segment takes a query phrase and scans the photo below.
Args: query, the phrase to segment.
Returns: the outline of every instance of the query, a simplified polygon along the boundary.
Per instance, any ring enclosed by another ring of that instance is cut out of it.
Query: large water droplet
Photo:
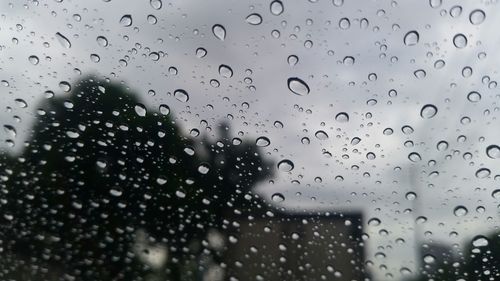
[[[456,34],[453,38],[453,43],[455,47],[460,49],[466,47],[467,43],[467,38],[462,34]]]
[[[488,238],[484,237],[486,236],[479,235],[477,236],[475,236],[472,240],[472,245],[475,247],[484,247],[488,246],[489,242]]]
[[[318,130],[315,134],[316,138],[320,140],[325,140],[329,138],[327,137],[329,137],[327,133],[321,130]]]
[[[469,21],[474,25],[478,25],[482,23],[485,19],[486,16],[484,11],[479,9],[475,9],[477,10],[473,10],[469,15]]]
[[[425,119],[429,119],[434,117],[437,113],[438,111],[437,107],[431,104],[428,104],[423,106],[420,112],[421,117]]]
[[[494,190],[491,194],[491,196],[495,199],[500,199],[500,189],[498,189]]]
[[[33,55],[31,56],[29,56],[28,59],[31,64],[36,65],[39,63],[39,58],[37,56]]]
[[[496,145],[489,145],[486,149],[486,153],[489,158],[495,159],[499,159],[500,157],[500,146]]]
[[[159,107],[159,110],[161,114],[166,116],[169,115],[170,111],[170,110],[169,106],[165,104],[161,104]]]
[[[181,89],[178,89],[174,91],[174,97],[178,100],[182,102],[187,102],[189,100],[189,96],[187,92],[185,90]]]
[[[404,37],[404,44],[408,46],[413,46],[417,44],[419,40],[419,34],[417,31],[413,30],[408,32],[407,32],[405,36]]]
[[[142,104],[139,103],[135,105],[134,109],[136,113],[138,116],[142,117],[146,116],[146,107]]]
[[[274,193],[271,197],[272,201],[276,202],[280,203],[278,202],[283,202],[285,199],[284,195],[280,193]]]
[[[133,22],[132,17],[130,14],[127,14],[122,16],[119,22],[122,26],[127,27],[131,26]]]
[[[344,123],[349,121],[349,115],[345,112],[341,112],[336,115],[335,120],[338,122]]]
[[[64,91],[65,92],[69,92],[71,90],[71,86],[70,83],[69,83],[65,81],[61,81],[59,84],[60,89]]]
[[[198,48],[197,47],[196,53],[196,57],[201,58],[205,57],[207,54],[207,52],[205,48],[200,48],[202,47]]]
[[[158,10],[161,9],[162,5],[162,1],[160,0],[150,0],[150,6],[154,9]]]
[[[292,77],[287,80],[288,87],[291,92],[300,96],[308,95],[310,91],[309,86],[302,80],[296,77]]]
[[[481,96],[478,92],[474,91],[473,91],[471,92],[467,95],[468,102],[469,101],[475,103],[475,102],[479,102],[481,100]]]
[[[226,32],[225,28],[221,25],[220,24],[216,24],[212,26],[212,31],[215,37],[222,41],[224,41],[226,36]]]
[[[231,68],[228,66],[223,64],[219,66],[219,74],[224,77],[227,78],[229,78],[233,76],[233,72]]]
[[[422,157],[421,159],[420,153],[419,155],[417,152],[413,152],[408,155],[408,159],[412,162],[416,162],[421,161]]]
[[[488,168],[481,168],[477,170],[475,174],[476,177],[481,179],[486,178],[489,176],[490,176],[491,172]]]
[[[108,41],[106,37],[102,36],[98,36],[96,39],[96,43],[97,42],[99,46],[103,47],[107,47],[108,45]]]
[[[271,2],[270,6],[270,10],[272,14],[277,16],[278,15],[282,14],[284,10],[283,3],[281,1],[277,0]]]
[[[270,145],[270,141],[267,137],[261,136],[256,139],[256,145],[260,147],[266,147]]]
[[[61,45],[62,46],[65,48],[71,48],[71,42],[63,35],[61,33],[57,32],[56,35],[56,37]]]
[[[442,4],[442,0],[429,0],[429,5],[433,8],[437,8],[441,6]]]
[[[252,25],[258,25],[262,23],[262,18],[259,14],[255,13],[251,14],[246,17],[246,22]]]
[[[291,161],[287,159],[284,159],[279,162],[277,166],[279,171],[285,172],[289,172],[293,170],[294,168],[294,163]]]
[[[455,207],[453,212],[455,216],[460,217],[467,215],[468,211],[469,210],[465,207],[463,206],[459,206]]]

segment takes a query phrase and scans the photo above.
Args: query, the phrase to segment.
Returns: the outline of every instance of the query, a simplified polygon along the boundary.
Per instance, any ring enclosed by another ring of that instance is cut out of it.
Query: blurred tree
[[[214,144],[207,138],[196,139],[182,136],[181,131],[165,107],[160,112],[149,110],[140,103],[136,96],[123,86],[88,77],[75,84],[71,94],[44,101],[40,107],[28,141],[19,155],[2,154],[1,206],[3,215],[0,228],[2,256],[0,263],[1,280],[145,280],[149,273],[160,270],[162,276],[174,280],[195,280],[199,271],[195,262],[201,251],[210,251],[200,243],[212,229],[224,233],[224,218],[230,213],[261,207],[265,203],[251,194],[256,183],[272,175],[271,163],[264,160],[254,142],[244,140],[236,146],[229,138],[227,124],[221,124],[222,134]],[[141,262],[139,257],[153,256],[148,244],[166,246],[169,263],[162,267],[161,256],[156,256],[159,266],[155,269],[154,262]]]

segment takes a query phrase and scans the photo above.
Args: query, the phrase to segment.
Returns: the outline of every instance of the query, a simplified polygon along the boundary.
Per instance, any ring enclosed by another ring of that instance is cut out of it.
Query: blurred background
[[[0,275],[2,280],[494,280],[499,279],[500,238],[499,233],[500,194],[498,164],[500,160],[497,79],[499,62],[494,54],[498,48],[496,1],[369,1],[361,3],[340,0],[278,1],[91,1],[46,0],[0,2],[0,90],[2,94],[1,175]]]

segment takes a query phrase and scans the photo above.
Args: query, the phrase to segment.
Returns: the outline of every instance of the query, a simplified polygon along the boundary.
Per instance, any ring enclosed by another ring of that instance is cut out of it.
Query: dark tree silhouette
[[[147,109],[140,102],[137,97],[123,86],[88,77],[75,84],[71,93],[48,100],[41,104],[28,141],[19,155],[3,154],[0,165],[2,169],[0,201],[3,215],[0,228],[2,256],[0,263],[0,280],[144,280],[152,268],[138,259],[138,255],[147,255],[147,248],[137,251],[138,232],[145,231],[149,236],[149,243],[164,244],[168,251],[168,262],[161,275],[172,280],[187,280],[196,278],[198,268],[191,265],[204,249],[201,242],[212,228],[224,233],[224,217],[235,212],[253,212],[267,203],[250,195],[256,183],[272,175],[271,163],[264,160],[254,142],[244,140],[237,146],[230,141],[227,124],[220,125],[221,134],[216,142],[203,138],[194,139],[183,136],[171,115]]]

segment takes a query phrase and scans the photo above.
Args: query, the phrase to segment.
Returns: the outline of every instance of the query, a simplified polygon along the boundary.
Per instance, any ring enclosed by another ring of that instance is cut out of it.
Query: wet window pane
[[[0,121],[0,280],[161,280],[214,281],[277,280],[438,281],[500,280],[500,195],[499,72],[497,54],[500,47],[498,1],[358,1],[336,0],[267,1],[65,0],[0,1]]]

